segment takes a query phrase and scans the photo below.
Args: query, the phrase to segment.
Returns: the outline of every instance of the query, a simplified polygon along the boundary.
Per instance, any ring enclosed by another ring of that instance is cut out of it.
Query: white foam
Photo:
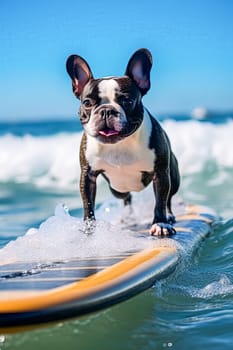
[[[233,165],[233,152],[231,151],[232,145],[233,121],[231,120],[224,124],[201,123],[197,121],[181,122],[177,122],[173,120],[168,120],[163,123],[163,125],[169,136],[174,152],[178,157],[181,173],[185,175],[200,172],[206,164],[207,162],[212,161],[219,167],[231,168]]]
[[[42,137],[36,137],[29,135],[20,137],[9,134],[0,137],[0,182],[29,182],[41,187],[52,186],[56,188],[65,188],[67,189],[76,187],[80,172],[79,165],[79,146],[81,138],[81,133],[61,133],[50,136]],[[226,122],[228,123],[215,125],[210,123],[201,123],[197,121],[179,122],[172,120],[163,121],[163,125],[168,134],[172,144],[173,149],[179,161],[181,173],[183,175],[199,172],[203,169],[209,161],[214,162],[221,173],[226,169],[231,169],[233,165],[232,139],[233,129],[233,121]],[[224,181],[224,176],[219,176],[219,181]]]
[[[222,275],[218,281],[215,281],[208,284],[204,287],[200,289],[195,288],[191,288],[190,290],[190,294],[194,297],[206,299],[211,298],[215,296],[226,296],[233,293],[233,285],[230,280],[226,275]]]
[[[18,262],[43,262],[62,261],[68,259],[99,256],[110,256],[124,253],[122,252],[136,251],[155,246],[175,247],[182,251],[182,248],[176,240],[168,238],[161,239],[149,236],[149,231],[142,234],[134,232],[128,229],[129,226],[138,224],[145,225],[152,221],[154,201],[152,188],[149,188],[143,192],[137,194],[133,197],[132,210],[126,213],[126,209],[119,200],[113,199],[104,202],[100,208],[96,211],[96,222],[94,227],[92,223],[87,224],[80,218],[75,217],[69,214],[68,208],[63,204],[58,204],[55,209],[54,215],[43,221],[39,227],[32,227],[27,231],[25,235],[20,237],[16,240],[10,242],[0,250],[0,259],[1,265]],[[176,215],[184,211],[184,205],[178,203],[178,197],[174,207]]]
[[[77,178],[80,171],[79,168],[79,147],[81,134],[70,134],[62,133],[51,136],[41,137],[35,137],[30,135],[26,135],[22,137],[15,136],[8,134],[0,137],[0,165],[1,169],[0,177],[0,181],[3,182],[13,181],[19,183],[30,182],[42,187],[47,186],[65,187],[74,186],[77,182]]]
[[[98,256],[110,256],[125,252],[138,250],[151,246],[152,240],[148,233],[148,239],[137,235],[129,230],[125,229],[102,220],[97,220],[94,230],[90,224],[89,229],[94,232],[87,234],[87,227],[83,220],[74,217],[70,215],[66,206],[60,204],[56,207],[54,215],[45,220],[38,228],[30,228],[26,234],[15,241],[12,241],[0,250],[0,258],[1,264],[5,264],[19,262],[37,262],[60,261],[68,259]]]

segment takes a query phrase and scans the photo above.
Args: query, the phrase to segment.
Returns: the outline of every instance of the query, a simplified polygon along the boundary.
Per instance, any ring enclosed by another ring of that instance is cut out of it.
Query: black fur
[[[112,150],[115,144],[122,141],[137,131],[143,123],[144,114],[144,110],[141,99],[146,94],[150,87],[150,72],[152,65],[152,57],[150,53],[147,49],[140,49],[133,54],[128,63],[126,70],[125,76],[117,78],[104,78],[105,80],[112,79],[118,83],[120,90],[115,92],[115,96],[114,103],[106,102],[101,101],[99,89],[99,85],[103,79],[94,79],[88,63],[82,57],[75,55],[70,56],[67,61],[67,70],[72,80],[73,93],[79,98],[81,103],[79,113],[80,119],[85,130],[80,147],[80,161],[81,167],[80,190],[82,196],[84,209],[84,220],[94,220],[95,201],[96,191],[96,180],[98,175],[102,174],[109,184],[111,192],[118,198],[123,199],[125,205],[131,204],[131,188],[122,193],[111,186],[112,179],[107,176],[104,168],[98,167],[92,168],[87,159],[87,138],[93,137],[99,142],[105,144],[111,144]],[[171,198],[178,190],[180,182],[178,163],[176,158],[171,149],[170,142],[167,135],[157,120],[148,112],[151,125],[151,134],[148,140],[148,156],[152,149],[154,153],[154,164],[151,165],[151,171],[141,170],[141,183],[145,187],[153,181],[153,187],[156,200],[156,204],[154,210],[151,233],[160,235],[167,234],[173,234],[175,231],[172,225],[175,221],[171,206]],[[90,122],[90,118],[93,123],[91,131],[87,129]]]

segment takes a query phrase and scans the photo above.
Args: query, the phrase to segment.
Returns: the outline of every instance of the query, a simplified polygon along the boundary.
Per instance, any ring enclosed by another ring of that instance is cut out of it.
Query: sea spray
[[[28,134],[19,136],[12,134],[5,134],[0,137],[0,165],[1,169],[0,178],[0,182],[31,183],[41,188],[51,187],[67,189],[74,189],[77,185],[80,174],[79,162],[78,155],[82,132],[70,133],[62,132],[47,136],[33,136]],[[233,154],[231,151],[231,141],[233,130],[233,121],[231,120],[224,124],[202,123],[194,120],[178,122],[174,120],[167,120],[162,123],[170,138],[173,150],[178,159],[181,173],[184,176],[200,172],[208,166],[208,164],[212,164],[219,177],[218,181],[225,178],[232,169],[233,161]]]
[[[55,214],[46,220],[38,228],[30,228],[24,236],[20,237],[15,241],[12,241],[0,250],[0,256],[1,264],[5,264],[17,262],[37,262],[60,261],[68,259],[101,256],[109,256],[121,253],[140,250],[151,246],[152,240],[148,233],[148,238],[135,235],[135,233],[129,230],[120,228],[106,221],[98,220],[96,223],[94,232],[90,235],[86,234],[85,222],[70,215],[66,206],[59,204],[55,209]]]
[[[131,214],[127,216],[124,207],[120,201],[116,199],[104,202],[96,212],[97,219],[92,230],[87,230],[87,224],[80,218],[75,217],[70,214],[66,205],[60,203],[56,206],[54,214],[43,221],[38,228],[32,227],[21,237],[14,241],[11,241],[0,250],[0,256],[1,264],[6,264],[18,262],[46,262],[61,261],[69,259],[99,256],[111,256],[124,253],[134,252],[154,246],[161,247],[176,247],[182,255],[184,249],[176,239],[166,238],[162,239],[150,236],[149,231],[150,224],[152,219],[154,201],[152,191],[149,187],[145,192],[138,193],[134,196]],[[175,207],[175,213],[184,212],[184,204],[179,202],[178,197]],[[133,228],[138,224],[148,228],[148,230],[141,232],[134,232]]]

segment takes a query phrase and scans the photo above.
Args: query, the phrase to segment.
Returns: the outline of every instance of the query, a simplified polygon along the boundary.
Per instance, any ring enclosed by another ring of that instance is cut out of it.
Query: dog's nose
[[[106,107],[102,108],[99,112],[102,119],[107,119],[111,117],[119,117],[120,113],[113,108],[111,107]]]

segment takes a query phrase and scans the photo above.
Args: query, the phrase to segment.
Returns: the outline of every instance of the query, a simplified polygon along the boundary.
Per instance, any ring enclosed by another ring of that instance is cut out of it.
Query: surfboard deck
[[[188,206],[184,214],[176,217],[177,221],[175,225],[177,233],[171,238],[155,239],[150,248],[139,251],[124,252],[120,255],[88,258],[84,259],[74,259],[64,262],[54,262],[50,264],[20,263],[0,266],[0,333],[11,333],[37,327],[41,325],[87,314],[113,305],[129,298],[151,287],[157,281],[169,275],[176,267],[180,260],[181,256],[175,242],[182,246],[189,245],[193,250],[210,231],[212,223],[218,218],[208,209],[204,209],[197,206]],[[148,237],[148,228],[144,226],[135,226],[130,229],[147,237]]]

